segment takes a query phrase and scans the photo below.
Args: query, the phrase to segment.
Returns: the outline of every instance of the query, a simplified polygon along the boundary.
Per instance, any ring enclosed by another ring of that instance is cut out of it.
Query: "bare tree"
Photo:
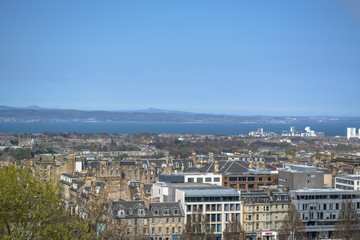
[[[210,240],[214,238],[213,231],[210,226],[209,221],[210,220],[205,217],[207,216],[200,211],[200,210],[195,213],[188,215],[187,222],[185,226],[184,233],[184,240]]]
[[[245,237],[245,233],[242,228],[241,224],[234,214],[228,224],[223,233],[224,239],[227,240],[235,240],[244,239]]]
[[[109,196],[110,188],[105,184],[95,191],[95,188],[91,191],[85,196],[80,194],[78,201],[81,205],[80,207],[82,208],[81,212],[84,212],[83,217],[87,220],[91,232],[93,237],[97,239],[125,239],[126,231],[126,225],[119,226],[117,222],[114,218],[114,216],[111,197]]]
[[[305,227],[301,219],[300,214],[297,210],[296,207],[292,204],[286,216],[281,223],[281,225],[279,231],[279,239],[282,240],[302,240],[305,233]]]
[[[340,211],[339,212],[338,220],[335,224],[335,231],[333,232],[333,236],[340,239],[347,240],[351,240],[360,239],[360,220],[357,214],[356,208],[354,206],[353,202],[350,200],[346,201],[344,201],[341,206],[342,206]]]

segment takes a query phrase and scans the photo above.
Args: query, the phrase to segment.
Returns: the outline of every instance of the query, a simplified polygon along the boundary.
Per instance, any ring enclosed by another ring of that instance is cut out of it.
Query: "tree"
[[[335,224],[335,230],[333,234],[334,238],[336,238],[346,240],[351,240],[360,239],[360,231],[359,233],[360,225],[360,221],[353,203],[351,200],[347,200],[349,201],[344,201],[341,206],[341,210],[339,211],[338,220]]]
[[[287,214],[287,215],[281,223],[281,225],[279,231],[279,239],[282,240],[302,240],[305,232],[305,227],[301,219],[300,214],[297,210],[295,206],[292,204]]]
[[[214,235],[211,233],[215,230],[211,228],[209,223],[209,219],[206,218],[205,214],[203,214],[201,210],[198,210],[198,211],[194,213],[187,216],[187,222],[185,226],[184,233],[184,240],[209,240],[214,239]]]
[[[233,215],[231,220],[228,224],[223,233],[224,237],[225,240],[235,240],[244,239],[245,237],[245,233],[242,229],[241,223],[239,221],[236,217],[236,216]]]
[[[86,217],[88,221],[90,229],[96,233],[98,239],[118,239],[125,236],[124,234],[126,227],[122,227],[120,232],[120,229],[113,222],[113,216],[112,201],[109,196],[109,189],[104,182],[104,184],[98,194],[91,192],[88,200],[85,207],[86,211]]]
[[[78,217],[72,216],[67,212],[65,212],[61,202],[59,190],[53,183],[39,182],[35,176],[33,176],[31,170],[26,168],[17,168],[13,166],[0,168],[0,236],[5,239],[89,239],[90,235],[88,225]]]

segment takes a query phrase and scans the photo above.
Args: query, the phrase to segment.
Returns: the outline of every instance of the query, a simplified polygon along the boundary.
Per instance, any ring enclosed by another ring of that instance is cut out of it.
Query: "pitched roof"
[[[181,206],[180,202],[154,202],[149,204],[150,213],[149,211],[150,217],[182,217],[184,216],[184,212]]]
[[[205,173],[211,172],[215,172],[215,165],[218,164],[218,173],[228,174],[230,173],[234,174],[235,173],[242,173],[248,171],[249,164],[243,161],[239,160],[234,161],[230,160],[217,160],[219,161],[209,163],[198,170],[201,172],[207,172]]]

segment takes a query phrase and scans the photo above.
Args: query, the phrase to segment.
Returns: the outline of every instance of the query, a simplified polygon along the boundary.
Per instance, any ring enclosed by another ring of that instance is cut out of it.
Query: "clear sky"
[[[299,1],[279,0],[232,0],[222,1],[218,0],[114,1],[65,0],[59,1],[0,0],[0,105],[19,107],[34,105],[49,108],[120,110],[145,109],[151,107],[163,109],[209,113],[222,113],[244,115],[321,115],[360,116],[360,0],[303,0]]]

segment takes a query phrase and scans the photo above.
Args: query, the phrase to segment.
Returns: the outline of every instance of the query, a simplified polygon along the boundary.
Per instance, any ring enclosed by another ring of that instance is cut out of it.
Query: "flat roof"
[[[298,193],[315,194],[323,194],[327,193],[340,194],[360,194],[360,192],[355,190],[337,190],[330,188],[332,189],[307,189],[309,188],[305,189],[291,190],[290,193]]]
[[[351,175],[337,176],[336,178],[350,179],[353,180],[360,180],[360,175],[353,175],[355,174]]]
[[[218,189],[215,191],[211,189],[187,189],[181,190],[185,192],[185,196],[188,197],[197,197],[220,196],[239,196],[239,194],[236,190],[232,189],[228,189],[224,188],[225,189]]]

